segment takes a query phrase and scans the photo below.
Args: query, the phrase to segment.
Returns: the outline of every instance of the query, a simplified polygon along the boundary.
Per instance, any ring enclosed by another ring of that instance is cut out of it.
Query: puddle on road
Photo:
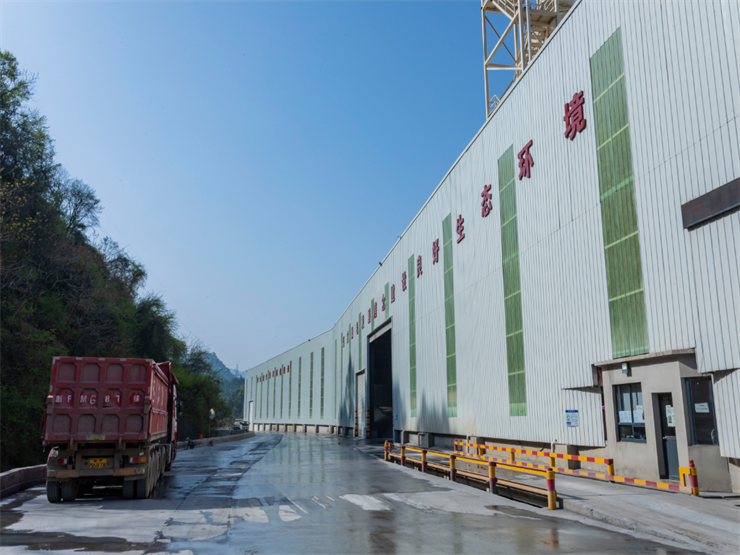
[[[232,509],[234,491],[240,478],[258,461],[283,439],[278,437],[255,444],[255,449],[246,452],[241,460],[220,466],[210,457],[241,447],[234,445],[210,453],[207,461],[197,457],[180,459],[180,468],[164,475],[148,499],[134,502],[142,505],[136,509],[161,511],[161,504],[151,506],[150,501],[170,500],[180,501],[175,513],[189,521],[177,532],[195,533],[195,540],[216,536],[223,536],[236,521],[249,520],[262,521],[262,515],[249,513],[257,509]],[[151,542],[141,542],[141,534],[134,541],[112,536],[91,537],[60,531],[48,531],[53,525],[53,520],[42,530],[11,530],[24,519],[30,509],[22,505],[41,496],[46,504],[44,489],[38,487],[17,494],[0,505],[0,526],[3,547],[22,547],[35,551],[68,551],[119,553],[135,551],[157,552],[167,550],[170,544],[167,536],[179,534],[168,534],[168,526],[177,522],[172,518],[163,520],[159,531],[153,535]],[[79,497],[76,502],[53,507],[54,513],[71,509],[84,509],[84,503],[104,504],[98,507],[120,512],[122,506],[107,502],[121,500],[122,488],[118,486],[97,487],[89,494]]]
[[[132,543],[122,538],[114,537],[87,537],[77,536],[60,532],[2,532],[2,547],[12,547],[22,546],[30,550],[48,551],[73,550],[83,552],[92,552],[121,553],[133,551],[157,551],[161,548],[166,548],[166,544],[150,543]]]

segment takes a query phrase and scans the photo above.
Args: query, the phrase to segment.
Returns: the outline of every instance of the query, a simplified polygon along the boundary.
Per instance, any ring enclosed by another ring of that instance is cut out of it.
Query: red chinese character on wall
[[[365,326],[365,320],[364,313],[361,320],[362,328],[363,330]],[[368,314],[368,318],[369,320],[369,316]],[[368,312],[369,314],[369,311]]]
[[[438,261],[439,255],[438,257],[439,249],[439,239],[436,239],[433,243],[432,251],[433,253],[433,265],[437,263]]]
[[[574,95],[571,101],[565,104],[565,115],[563,119],[566,124],[566,130],[564,136],[572,141],[575,138],[576,134],[581,132],[586,126],[586,120],[583,114],[583,108],[584,102],[582,90]]]
[[[384,293],[382,296],[381,302],[382,300],[381,309],[383,311],[387,310],[386,309],[386,298]]]
[[[368,322],[372,321],[371,320],[371,310],[369,307],[368,312]]]
[[[417,278],[421,276],[419,275],[422,275],[422,259],[421,255],[418,255],[417,262]]]
[[[519,181],[524,177],[530,178],[530,169],[534,164],[533,159],[529,150],[533,143],[531,139],[525,146],[518,154],[519,162],[519,170],[520,168]]]
[[[407,273],[404,271],[402,274],[402,291],[406,291],[407,287],[406,283],[407,281]]]
[[[481,204],[482,208],[482,217],[487,217],[492,209],[492,201],[491,203],[492,196],[490,192],[492,186],[490,184],[484,186],[484,191],[480,194],[483,199]]]
[[[377,318],[377,302],[374,302],[373,305],[373,317],[376,318]]]
[[[395,284],[391,285],[391,303],[394,303],[395,301]]]
[[[456,231],[458,235],[457,243],[459,243],[465,238],[464,229],[464,219],[461,214],[460,216],[459,214],[457,221]]]

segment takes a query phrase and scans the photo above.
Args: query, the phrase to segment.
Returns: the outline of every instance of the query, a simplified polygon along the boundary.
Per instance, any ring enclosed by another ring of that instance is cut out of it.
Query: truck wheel
[[[148,478],[137,480],[134,482],[136,489],[136,497],[139,499],[144,499],[148,497]]]
[[[78,492],[78,485],[76,481],[72,480],[66,480],[61,483],[61,489],[62,497],[64,502],[71,502],[75,500],[77,496]]]
[[[47,481],[46,486],[47,499],[51,503],[58,503],[62,500],[60,482],[56,481]]]
[[[123,499],[133,499],[135,495],[135,481],[123,481]]]

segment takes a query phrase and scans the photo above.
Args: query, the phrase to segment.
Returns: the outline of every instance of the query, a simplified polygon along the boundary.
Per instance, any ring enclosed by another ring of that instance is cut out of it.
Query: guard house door
[[[364,370],[356,374],[356,389],[358,428],[358,437],[365,438],[366,420],[366,374]]]
[[[674,405],[672,399],[672,394],[668,393],[658,394],[658,399],[660,414],[661,428],[661,432],[665,469],[668,479],[680,480],[679,471],[679,463],[676,436]]]

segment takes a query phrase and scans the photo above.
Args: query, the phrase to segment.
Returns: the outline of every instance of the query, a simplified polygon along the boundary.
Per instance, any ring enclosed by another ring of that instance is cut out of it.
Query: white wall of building
[[[258,399],[259,387],[251,387],[250,379],[292,362],[292,418],[288,418],[285,398],[282,419],[272,419],[272,382],[270,378],[270,416],[261,418],[256,404],[255,421],[353,426],[353,403],[347,389],[348,375],[366,367],[371,299],[379,304],[375,328],[385,319],[380,305],[386,282],[395,285],[395,302],[389,305],[392,320],[395,429],[422,431],[591,446],[604,446],[600,395],[583,389],[593,385],[592,364],[613,359],[597,166],[590,56],[621,27],[650,353],[694,348],[700,373],[734,370],[715,383],[722,456],[740,457],[738,416],[740,348],[740,214],[734,213],[690,232],[682,228],[681,205],[740,176],[740,4],[734,2],[582,1],[577,5],[450,170],[426,204],[332,329],[246,372],[249,399]],[[515,154],[531,139],[535,164],[530,179],[516,180],[516,186],[528,416],[509,416],[497,159],[513,144]],[[452,213],[457,366],[458,417],[447,417],[443,263],[432,264],[432,241],[442,238],[442,220]],[[422,255],[423,273],[416,281],[417,387],[418,416],[412,419],[409,408],[409,293],[400,288],[411,255]],[[587,128],[572,141],[564,139],[563,104],[583,89]],[[347,345],[335,379],[335,355],[341,358],[342,338],[364,312],[365,324]],[[314,416],[308,419],[309,353],[314,352]],[[325,348],[324,418],[318,415],[321,346]],[[480,195],[486,184],[492,184],[493,211],[481,218]],[[302,415],[296,419],[298,357],[302,357]],[[564,409],[579,409],[581,425],[575,429],[565,427]],[[456,244],[455,222],[460,214],[465,218],[465,240]],[[363,359],[357,360],[361,337]]]

